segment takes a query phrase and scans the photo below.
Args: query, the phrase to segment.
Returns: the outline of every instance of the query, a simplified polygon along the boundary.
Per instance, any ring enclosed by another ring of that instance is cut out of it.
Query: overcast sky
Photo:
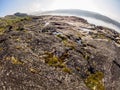
[[[0,16],[4,16],[10,14],[12,14],[16,12],[20,12],[29,13],[33,12],[50,10],[61,9],[77,9],[86,10],[90,11],[97,12],[110,17],[117,20],[118,21],[120,21],[120,7],[119,9],[120,5],[120,0],[0,0]]]

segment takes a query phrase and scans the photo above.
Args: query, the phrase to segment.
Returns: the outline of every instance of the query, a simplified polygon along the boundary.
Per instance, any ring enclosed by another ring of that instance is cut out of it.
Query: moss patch
[[[66,47],[70,47],[71,49],[75,49],[76,45],[76,43],[72,41],[67,40],[63,40],[63,42]]]
[[[48,53],[47,51],[46,55],[47,55],[45,58],[45,63],[46,63],[51,66],[58,68],[61,68],[64,72],[69,73],[71,73],[71,69],[67,67],[67,66],[64,61],[65,60],[61,60],[66,58],[64,57],[66,57],[69,55],[65,53],[60,57],[55,56],[53,53]],[[67,56],[66,56],[66,55],[67,55]]]
[[[91,74],[85,79],[85,83],[87,87],[91,90],[105,90],[104,83],[103,85],[102,79],[104,78],[104,74],[101,72],[96,72],[95,74]]]
[[[2,27],[0,29],[0,35],[2,35],[4,33],[5,29],[6,28]]]
[[[25,17],[20,17],[14,16],[14,18],[12,17],[6,17],[2,19],[0,19],[0,34],[4,32],[8,26],[13,26],[11,27],[16,29],[14,30],[24,30],[23,25],[24,27],[24,21],[28,21],[32,19],[31,18],[27,16]]]
[[[65,65],[63,65],[63,61],[58,57],[56,56],[52,54],[54,53],[48,53],[47,51],[46,55],[47,55],[45,58],[45,63],[46,63],[51,66],[59,67],[60,65],[60,67]]]
[[[72,71],[70,68],[66,67],[65,68],[64,66],[63,71],[70,74]]]
[[[69,48],[75,49],[76,43],[66,38],[68,37],[65,36],[60,34],[56,36],[59,37],[62,41],[62,43],[67,47],[71,47]]]
[[[58,57],[54,56],[52,57],[50,57],[47,63],[51,66],[56,66],[59,62],[59,61]]]

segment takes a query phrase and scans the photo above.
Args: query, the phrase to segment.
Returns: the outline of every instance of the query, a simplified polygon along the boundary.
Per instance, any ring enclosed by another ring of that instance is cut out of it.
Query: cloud
[[[28,13],[33,12],[40,11],[44,10],[42,11],[46,10],[50,10],[49,6],[50,8],[50,5],[56,0],[12,0],[14,1],[11,0],[10,4],[11,4],[10,10],[8,6],[8,11],[6,11],[10,13],[17,12],[23,12],[26,13],[24,12]],[[16,6],[15,4],[16,2]]]
[[[91,0],[54,0],[54,2],[51,6],[50,8],[53,9],[71,9],[69,8],[76,9],[82,9],[89,10],[87,9],[91,10],[89,9],[95,9],[94,4]]]
[[[39,11],[43,10],[48,9],[53,2],[55,0],[33,0],[30,4],[29,6],[31,7],[30,10],[31,11],[35,11],[33,12],[38,11]]]

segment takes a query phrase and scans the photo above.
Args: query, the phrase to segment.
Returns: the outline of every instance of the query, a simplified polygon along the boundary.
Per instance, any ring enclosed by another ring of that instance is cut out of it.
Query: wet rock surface
[[[105,27],[93,25],[88,23],[87,20],[80,18],[72,16],[52,16],[48,15],[44,16],[25,16],[27,15],[21,17],[17,16],[8,16],[0,19],[0,90],[120,90],[120,85],[119,87],[120,81],[120,34],[115,31]]]

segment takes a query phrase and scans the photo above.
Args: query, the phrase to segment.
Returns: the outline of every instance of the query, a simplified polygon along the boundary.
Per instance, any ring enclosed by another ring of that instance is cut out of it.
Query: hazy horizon
[[[120,0],[98,0],[100,1],[96,0],[73,0],[75,1],[71,0],[51,0],[53,1],[49,0],[0,0],[0,16],[10,15],[17,12],[28,13],[30,13],[40,11],[46,11],[60,9],[75,9],[86,10],[99,13],[101,14],[109,17],[116,20],[116,21],[120,21],[119,14],[120,16],[119,4],[120,6]]]

